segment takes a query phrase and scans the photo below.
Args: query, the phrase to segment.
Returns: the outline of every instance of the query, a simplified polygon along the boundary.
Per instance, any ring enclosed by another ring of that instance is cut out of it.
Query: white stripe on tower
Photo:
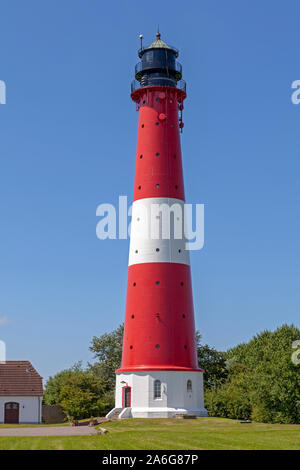
[[[145,198],[133,201],[129,257],[129,265],[145,263],[177,263],[190,265],[189,251],[185,249],[187,240],[185,236],[184,223],[184,201],[174,198],[161,197],[157,198]]]

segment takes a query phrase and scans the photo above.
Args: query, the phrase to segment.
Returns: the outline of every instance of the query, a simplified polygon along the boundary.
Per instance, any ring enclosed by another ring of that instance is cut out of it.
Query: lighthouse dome
[[[172,46],[170,46],[161,39],[161,34],[158,32],[156,35],[156,40],[151,43],[150,45],[145,48],[142,47],[139,51],[138,54],[140,58],[141,58],[144,53],[152,49],[167,49],[171,51],[175,54],[175,57],[178,57],[179,53],[178,49]]]
[[[159,37],[149,46],[147,47],[150,48],[163,48],[170,49],[172,48],[165,43],[165,42],[160,39],[160,34]]]

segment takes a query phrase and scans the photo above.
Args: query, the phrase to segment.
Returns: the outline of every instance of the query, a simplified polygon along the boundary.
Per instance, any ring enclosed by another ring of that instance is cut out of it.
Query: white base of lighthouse
[[[120,372],[116,374],[115,408],[108,413],[106,417],[110,418],[117,415],[119,419],[126,418],[172,418],[179,414],[192,414],[198,416],[207,416],[207,412],[204,406],[203,379],[203,373],[199,371],[151,371]]]

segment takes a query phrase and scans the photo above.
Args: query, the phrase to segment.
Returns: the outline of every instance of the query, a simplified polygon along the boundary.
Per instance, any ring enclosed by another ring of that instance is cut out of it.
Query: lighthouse
[[[131,96],[139,113],[135,176],[131,228],[126,307],[122,359],[121,367],[116,372],[115,407],[106,417],[133,418],[150,418],[173,417],[179,414],[207,415],[204,405],[203,386],[203,370],[198,367],[196,344],[189,252],[184,227],[184,207],[185,201],[180,136],[183,127],[182,114],[187,85],[182,79],[182,66],[177,60],[179,53],[177,49],[166,44],[158,32],[155,41],[147,47],[142,46],[138,52],[140,60],[135,67],[135,78],[131,86]]]

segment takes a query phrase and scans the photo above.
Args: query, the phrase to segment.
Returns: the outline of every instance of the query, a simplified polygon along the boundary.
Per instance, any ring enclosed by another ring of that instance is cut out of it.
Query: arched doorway
[[[7,424],[18,424],[19,422],[19,403],[15,402],[6,402],[4,406],[5,410],[4,417],[4,423]]]

